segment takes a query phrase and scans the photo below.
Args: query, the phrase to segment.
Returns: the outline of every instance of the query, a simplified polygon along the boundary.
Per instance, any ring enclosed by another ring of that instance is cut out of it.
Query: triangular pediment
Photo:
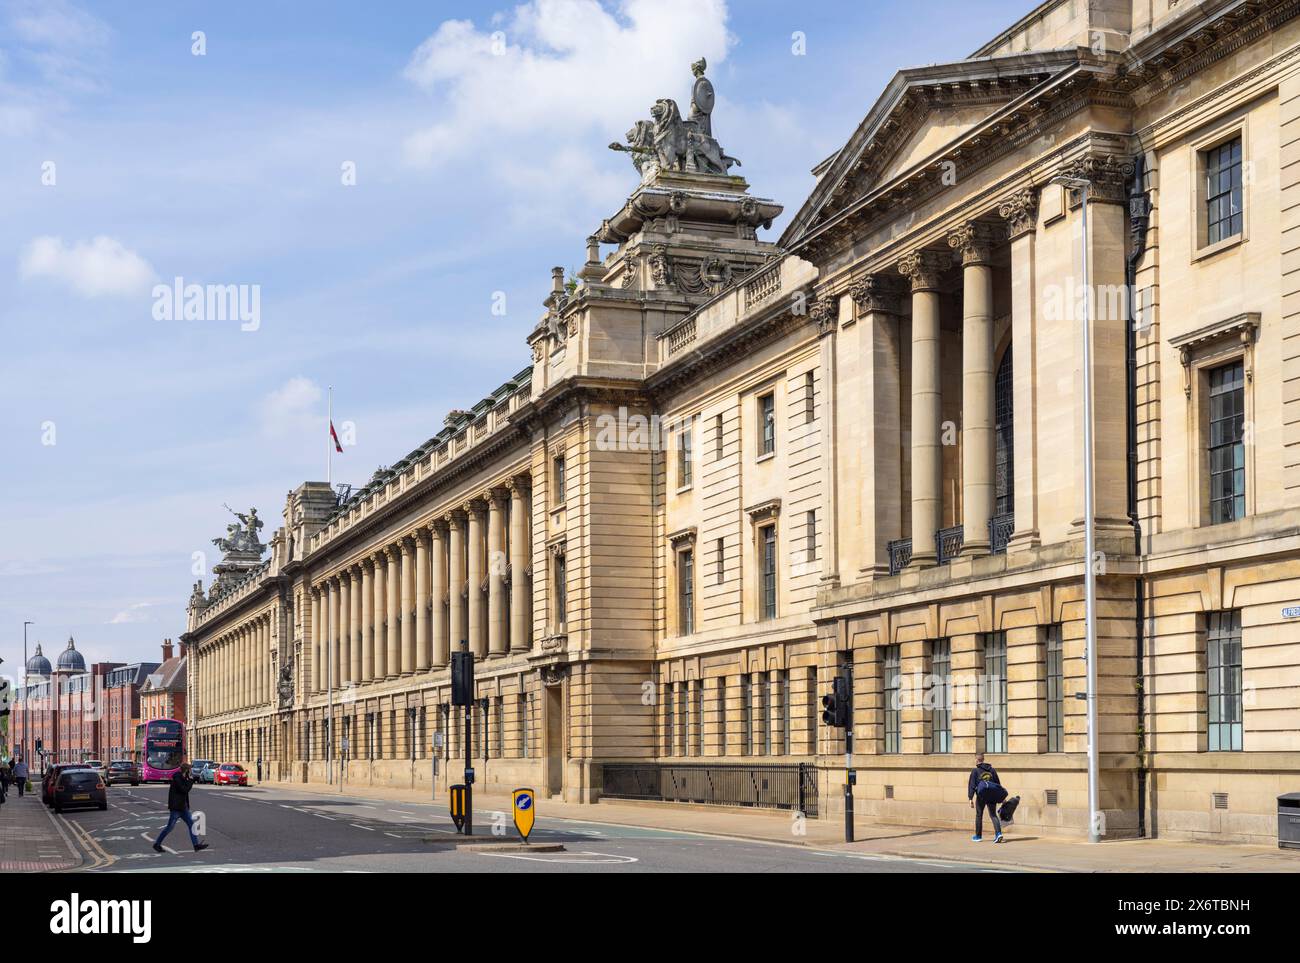
[[[783,247],[790,246],[858,198],[926,162],[993,119],[1038,88],[1079,64],[1079,50],[1070,49],[991,57],[899,71],[846,143],[837,153],[813,169],[818,181],[807,201],[792,220],[780,242]]]

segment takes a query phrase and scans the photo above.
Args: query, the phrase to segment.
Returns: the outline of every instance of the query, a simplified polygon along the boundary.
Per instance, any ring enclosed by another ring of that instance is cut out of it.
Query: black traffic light
[[[838,728],[847,728],[849,724],[850,700],[847,679],[842,676],[838,676],[833,679],[831,694],[822,696],[823,713],[821,718],[826,725]]]
[[[451,680],[452,686],[451,705],[469,707],[473,702],[475,683],[475,675],[474,654],[463,647],[461,651],[452,652]]]

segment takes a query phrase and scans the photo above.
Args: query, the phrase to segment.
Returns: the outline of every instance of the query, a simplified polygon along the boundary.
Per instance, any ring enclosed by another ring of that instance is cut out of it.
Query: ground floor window
[[[1228,610],[1210,613],[1207,618],[1207,695],[1208,751],[1241,751],[1243,741],[1241,610]]]
[[[984,722],[985,752],[1007,752],[1007,665],[1006,632],[987,633],[984,638],[984,674],[985,678]]]
[[[900,645],[885,646],[883,662],[884,728],[884,753],[899,753],[901,749],[900,668]]]

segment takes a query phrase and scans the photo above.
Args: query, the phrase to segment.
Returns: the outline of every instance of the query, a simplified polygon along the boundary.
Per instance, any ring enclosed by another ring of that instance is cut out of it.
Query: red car
[[[248,775],[241,765],[233,764],[222,764],[217,769],[214,776],[214,783],[219,786],[226,785],[248,786]]]

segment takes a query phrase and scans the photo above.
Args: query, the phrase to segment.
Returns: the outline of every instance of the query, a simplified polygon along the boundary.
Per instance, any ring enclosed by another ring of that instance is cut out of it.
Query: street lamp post
[[[1081,193],[1082,240],[1081,251],[1083,292],[1082,307],[1082,362],[1084,370],[1083,412],[1085,561],[1084,572],[1085,604],[1085,636],[1089,827],[1089,842],[1100,842],[1099,778],[1097,714],[1096,583],[1094,562],[1095,542],[1095,526],[1093,502],[1093,464],[1092,383],[1090,323],[1091,292],[1090,287],[1088,206],[1090,182],[1082,178],[1059,175],[1050,182]]]
[[[24,643],[23,686],[24,700],[28,697],[27,689],[29,684],[28,671],[28,646],[27,629],[34,621],[24,621],[23,625]],[[22,757],[25,762],[30,758],[27,748],[27,741],[30,733],[31,723],[30,714],[26,713],[24,717],[22,748]]]

